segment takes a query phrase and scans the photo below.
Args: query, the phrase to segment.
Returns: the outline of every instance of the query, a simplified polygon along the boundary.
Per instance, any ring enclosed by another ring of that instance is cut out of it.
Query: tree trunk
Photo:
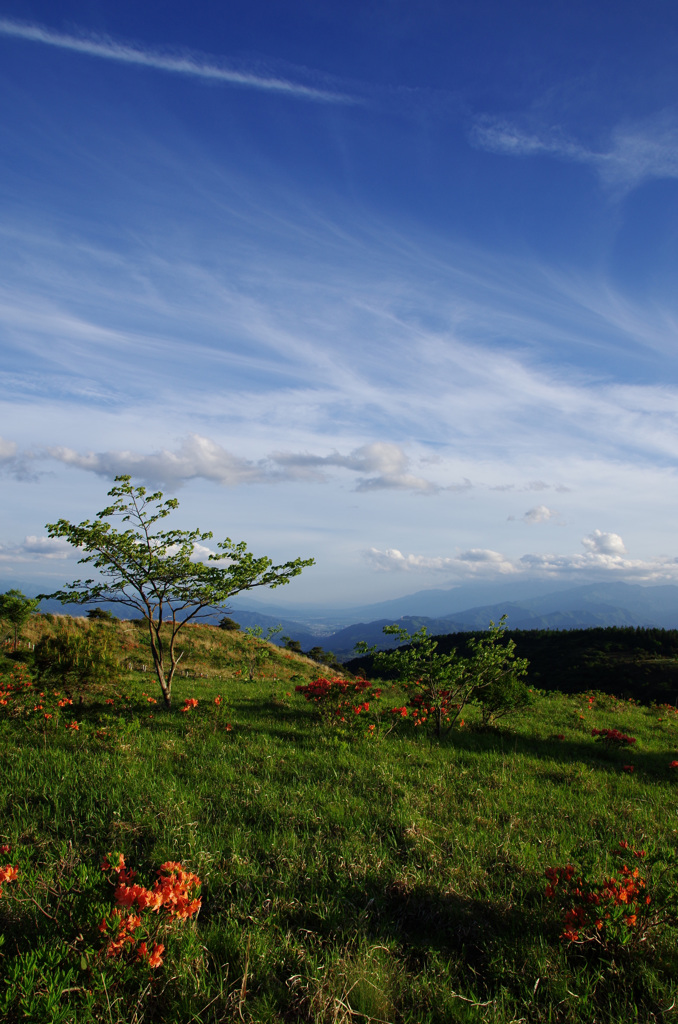
[[[153,621],[149,619],[149,631],[152,655],[157,678],[160,686],[166,710],[169,710],[171,706],[171,689],[172,675],[171,671],[168,679],[165,678],[162,640],[160,636],[160,627],[156,627]]]

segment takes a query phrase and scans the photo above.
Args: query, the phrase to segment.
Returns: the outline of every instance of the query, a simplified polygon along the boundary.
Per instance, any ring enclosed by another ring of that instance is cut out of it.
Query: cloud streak
[[[591,166],[596,170],[603,184],[620,197],[645,180],[664,178],[678,178],[678,122],[672,113],[663,112],[652,118],[618,125],[612,130],[606,149],[593,150],[568,137],[561,130],[528,131],[509,121],[484,117],[477,122],[471,133],[471,141],[480,148],[499,153],[518,156],[550,155]]]
[[[41,25],[31,24],[0,18],[0,34],[98,58],[231,85],[284,94],[294,98],[333,104],[353,104],[359,102],[356,98],[343,94],[293,82],[285,78],[264,76],[235,69],[194,54],[168,54],[115,41],[109,37],[64,34]]]

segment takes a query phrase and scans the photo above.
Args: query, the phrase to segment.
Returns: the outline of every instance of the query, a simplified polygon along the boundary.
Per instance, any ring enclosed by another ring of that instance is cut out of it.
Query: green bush
[[[61,627],[54,636],[43,637],[36,645],[34,652],[34,663],[41,683],[54,683],[63,686],[66,690],[79,693],[92,685],[117,684],[121,677],[121,667],[112,647],[111,639],[106,630],[97,628],[82,632],[73,632]]]

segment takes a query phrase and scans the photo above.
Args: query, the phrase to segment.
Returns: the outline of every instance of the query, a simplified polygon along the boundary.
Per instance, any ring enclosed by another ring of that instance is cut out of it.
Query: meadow
[[[0,1020],[56,1024],[182,1022],[437,1024],[456,1022],[602,1024],[678,1020],[677,838],[678,714],[672,706],[645,706],[593,691],[582,694],[535,691],[533,706],[493,728],[480,728],[480,714],[472,706],[440,740],[401,713],[409,696],[388,681],[368,708],[329,720],[299,691],[323,672],[307,659],[248,637],[206,626],[186,627],[171,711],[166,711],[146,654],[144,631],[131,623],[97,624],[69,619],[67,629],[109,629],[125,671],[116,685],[92,685],[79,693],[36,681],[31,643],[65,625],[49,615],[32,617],[20,652],[0,654],[0,849]]]

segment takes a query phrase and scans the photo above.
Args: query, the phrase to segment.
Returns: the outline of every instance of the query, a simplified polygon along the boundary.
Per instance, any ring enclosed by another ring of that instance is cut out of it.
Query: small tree
[[[112,622],[115,618],[113,614],[110,610],[104,610],[98,607],[88,610],[87,616],[91,621]]]
[[[132,485],[129,474],[115,477],[115,486],[107,493],[114,501],[99,513],[94,521],[86,520],[76,525],[62,519],[46,527],[51,538],[64,538],[83,553],[79,563],[89,563],[99,571],[100,579],[77,580],[50,596],[64,603],[94,604],[102,601],[122,604],[141,614],[148,630],[154,666],[166,707],[170,708],[172,683],[177,663],[175,645],[179,631],[198,616],[223,605],[236,594],[259,586],[276,587],[287,583],[315,561],[296,559],[277,566],[267,557],[254,558],[243,542],[235,543],[228,538],[218,544],[221,553],[211,554],[206,562],[195,561],[195,544],[212,538],[213,533],[198,530],[157,529],[157,524],[178,508],[177,498],[163,500],[162,492],[147,494],[144,487]],[[123,530],[115,529],[109,519],[118,519],[128,526]]]
[[[16,652],[18,644],[19,631],[37,609],[41,598],[32,599],[28,598],[19,589],[11,589],[0,596],[0,619],[9,622],[13,628],[13,651]]]
[[[528,659],[516,657],[514,640],[504,638],[507,620],[504,614],[498,624],[491,622],[488,632],[479,638],[469,640],[475,683],[474,700],[480,706],[482,725],[490,725],[506,715],[517,713],[533,704],[532,694],[525,681],[528,668]]]
[[[236,622],[228,616],[225,616],[220,619],[218,626],[219,628],[225,631],[232,632],[236,632],[240,630],[240,624]]]
[[[399,642],[408,646],[388,651],[377,651],[375,646],[371,650],[363,640],[356,645],[356,651],[361,654],[370,653],[374,655],[374,667],[377,672],[383,671],[389,676],[394,676],[403,683],[413,683],[418,690],[409,702],[413,709],[413,718],[417,724],[432,719],[436,736],[440,737],[443,727],[450,729],[472,696],[474,684],[469,662],[459,657],[454,650],[447,654],[438,653],[438,642],[428,634],[425,625],[411,636],[402,626],[395,624],[384,627],[383,632],[397,636]]]
[[[282,639],[284,646],[286,650],[291,651],[295,653],[302,654],[301,642],[293,639],[287,636],[283,636]]]
[[[274,636],[283,630],[281,625],[268,627],[265,637],[262,625],[247,627],[243,632],[244,637],[239,649],[243,656],[243,668],[249,681],[253,681],[266,662],[271,658],[273,652],[271,646]]]
[[[398,636],[399,642],[408,646],[387,651],[378,651],[376,647],[369,648],[364,641],[355,646],[359,654],[372,654],[374,669],[407,684],[414,683],[417,692],[409,701],[415,725],[431,720],[437,737],[453,726],[465,706],[471,702],[480,706],[482,725],[488,725],[500,718],[531,705],[532,695],[524,681],[528,665],[527,659],[515,657],[515,642],[504,638],[507,619],[505,614],[496,626],[493,621],[485,634],[468,642],[471,657],[460,657],[455,649],[446,654],[438,652],[438,642],[428,634],[425,626],[411,635],[402,627],[396,624],[384,627],[383,633]]]

